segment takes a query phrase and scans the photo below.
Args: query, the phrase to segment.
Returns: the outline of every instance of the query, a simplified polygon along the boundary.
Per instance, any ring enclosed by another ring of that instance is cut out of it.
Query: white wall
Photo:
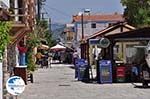
[[[95,33],[100,31],[101,30],[106,29],[104,28],[108,27],[108,23],[103,23],[93,22],[96,23],[96,28],[91,28],[91,26],[92,22],[89,22],[83,25],[84,29],[84,36],[86,37],[91,35]],[[77,39],[78,41],[81,40],[82,34],[82,30],[81,23],[77,24]]]
[[[10,7],[9,0],[0,0],[0,3],[1,7],[8,8]]]

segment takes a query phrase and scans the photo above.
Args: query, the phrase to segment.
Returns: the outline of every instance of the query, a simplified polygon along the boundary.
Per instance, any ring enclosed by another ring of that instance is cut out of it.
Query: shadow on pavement
[[[75,69],[74,66],[69,66],[69,68],[74,69]]]

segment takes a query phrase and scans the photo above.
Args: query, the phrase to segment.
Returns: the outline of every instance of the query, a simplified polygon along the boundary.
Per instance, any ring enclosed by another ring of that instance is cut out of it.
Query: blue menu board
[[[100,60],[99,63],[99,69],[100,79],[100,83],[112,83],[112,64],[110,60]]]

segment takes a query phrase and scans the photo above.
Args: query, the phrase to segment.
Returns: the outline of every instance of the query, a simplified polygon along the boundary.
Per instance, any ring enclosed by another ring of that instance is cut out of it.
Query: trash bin
[[[15,76],[19,76],[20,77],[24,80],[25,84],[27,84],[27,67],[25,66],[17,66],[19,67],[14,67],[14,74]]]

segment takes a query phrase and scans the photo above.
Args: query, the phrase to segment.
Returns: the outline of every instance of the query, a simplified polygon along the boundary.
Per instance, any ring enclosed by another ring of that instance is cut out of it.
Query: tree
[[[55,45],[56,43],[56,41],[52,39],[52,33],[49,32],[49,30],[47,31],[46,32],[45,38],[47,42],[49,47],[51,47]]]
[[[46,40],[48,44],[50,47],[54,45],[55,43],[55,42],[52,38],[52,34],[50,30],[49,31],[49,26],[47,21],[43,19],[44,20],[37,20],[36,31],[35,31],[37,35],[37,37],[41,40]]]
[[[6,94],[7,92],[6,93],[6,89],[5,82],[6,84],[6,79],[7,73],[6,75],[7,71],[7,45],[9,42],[9,37],[10,39],[9,34],[9,32],[11,28],[11,26],[10,22],[0,21],[0,62],[3,62],[2,66],[3,64],[3,69],[2,67],[3,71],[3,85],[4,83],[3,88],[3,93]]]
[[[0,21],[0,56],[2,57],[3,52],[5,49],[5,48],[9,42],[10,37],[9,36],[9,31],[11,27],[10,22],[8,22]]]
[[[36,68],[34,60],[34,51],[33,51],[35,47],[37,47],[40,42],[39,41],[36,34],[35,33],[35,32],[31,33],[30,33],[26,36],[28,36],[27,43],[27,49],[28,47],[27,56],[27,69],[30,71],[35,71]]]
[[[124,13],[124,15],[129,24],[133,25],[134,26],[139,28],[142,27],[146,27],[150,26],[150,0],[121,0],[122,5],[125,6]]]
[[[44,39],[46,34],[44,33],[47,31],[48,27],[47,21],[43,20],[37,20],[37,22],[35,32],[36,33],[38,38],[43,39]]]
[[[51,35],[49,30],[48,28],[48,24],[46,20],[37,20],[37,25],[36,23],[35,30],[34,29],[33,33],[29,33],[27,43],[28,50],[27,55],[27,67],[29,71],[34,71],[36,69],[34,57],[35,57],[34,54],[34,48],[38,46],[42,40],[47,41],[49,46],[52,46],[54,42],[54,40],[52,40],[52,35]]]

